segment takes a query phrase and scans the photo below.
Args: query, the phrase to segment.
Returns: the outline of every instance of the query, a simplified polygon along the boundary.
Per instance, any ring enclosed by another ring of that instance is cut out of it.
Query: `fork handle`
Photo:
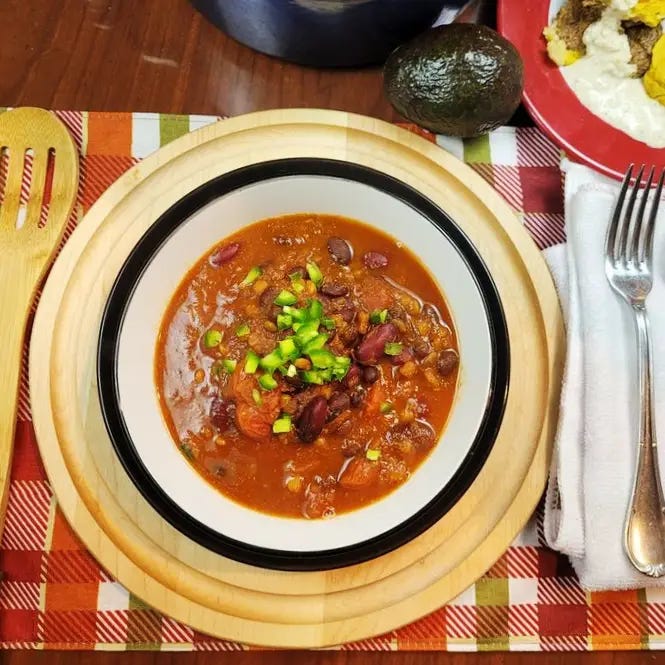
[[[0,323],[0,387],[1,391],[0,406],[0,536],[3,529],[6,510],[14,442],[22,352],[26,325],[38,278],[27,262],[23,264],[3,259],[0,268],[0,285],[4,285],[4,289],[0,288],[2,305]]]
[[[625,524],[625,546],[626,552],[633,565],[641,572],[654,577],[665,576],[665,503],[659,470],[653,405],[654,401],[652,378],[652,354],[647,311],[643,304],[633,305],[635,315],[637,334],[640,412],[639,419],[639,441],[637,465],[632,493]]]

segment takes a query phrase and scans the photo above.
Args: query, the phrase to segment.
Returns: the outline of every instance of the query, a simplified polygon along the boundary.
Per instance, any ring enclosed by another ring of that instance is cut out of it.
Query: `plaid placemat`
[[[57,508],[39,457],[31,421],[27,384],[27,348],[21,388],[15,453],[5,531],[0,546],[0,569],[5,574],[0,586],[0,648],[206,650],[240,650],[248,647],[207,637],[148,608],[103,571],[74,536]],[[482,579],[442,609],[407,627],[376,638],[341,647],[352,650],[576,650],[665,648],[665,589],[587,594],[581,590],[567,561],[543,546],[541,522],[537,516],[513,545]],[[463,141],[424,134],[469,163],[511,203],[541,249],[563,240],[563,207],[558,149],[536,130],[504,128],[478,140]],[[59,114],[77,141],[82,156],[79,201],[69,230],[108,186],[128,168],[160,146],[181,135],[219,119],[214,117],[64,112]]]

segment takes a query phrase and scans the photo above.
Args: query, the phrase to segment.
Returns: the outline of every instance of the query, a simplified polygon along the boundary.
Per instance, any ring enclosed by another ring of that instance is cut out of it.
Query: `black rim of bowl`
[[[354,163],[316,158],[289,158],[250,165],[217,177],[185,195],[151,225],[128,256],[113,285],[102,316],[97,355],[97,381],[103,417],[113,446],[124,468],[141,494],[161,516],[180,532],[206,548],[237,561],[266,568],[293,571],[324,570],[353,565],[378,557],[399,547],[421,534],[448,512],[475,480],[492,448],[502,421],[509,382],[510,361],[507,326],[500,298],[490,273],[473,245],[456,223],[435,204],[410,186],[386,174]],[[475,280],[484,303],[489,324],[493,359],[488,399],[482,420],[470,449],[454,475],[430,502],[402,523],[375,537],[344,547],[319,551],[297,552],[259,547],[233,539],[203,524],[179,507],[156,482],[138,455],[122,413],[118,392],[117,369],[118,344],[125,313],[144,271],[169,237],[197,211],[214,200],[236,190],[265,180],[300,175],[333,177],[363,183],[390,195],[411,206],[432,223],[455,247]]]

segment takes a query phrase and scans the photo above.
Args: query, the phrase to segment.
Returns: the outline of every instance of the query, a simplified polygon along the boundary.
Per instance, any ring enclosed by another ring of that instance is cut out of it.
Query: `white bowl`
[[[184,533],[208,547],[249,563],[280,568],[324,568],[355,563],[403,544],[439,519],[472,482],[489,452],[502,417],[508,376],[508,346],[500,301],[484,265],[460,229],[438,208],[406,185],[364,167],[326,160],[300,159],[260,164],[220,177],[185,197],[149,229],[125,264],[110,295],[100,334],[98,377],[106,424],[119,457],[138,488],[161,514]],[[165,309],[181,280],[194,263],[214,245],[242,227],[266,218],[299,211],[344,215],[376,227],[408,246],[428,268],[444,293],[459,340],[460,372],[454,405],[438,444],[409,480],[386,497],[366,507],[325,520],[294,519],[260,513],[234,502],[208,484],[187,462],[174,443],[162,417],[154,380],[155,341]]]

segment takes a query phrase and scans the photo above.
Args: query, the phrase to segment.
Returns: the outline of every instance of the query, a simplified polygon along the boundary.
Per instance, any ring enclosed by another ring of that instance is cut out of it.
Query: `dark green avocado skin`
[[[460,23],[435,27],[398,48],[389,56],[384,69],[384,86],[387,97],[398,112],[410,120],[434,132],[453,136],[470,137],[481,135],[507,122],[520,104],[523,87],[523,61],[513,45],[495,31],[485,26]]]

